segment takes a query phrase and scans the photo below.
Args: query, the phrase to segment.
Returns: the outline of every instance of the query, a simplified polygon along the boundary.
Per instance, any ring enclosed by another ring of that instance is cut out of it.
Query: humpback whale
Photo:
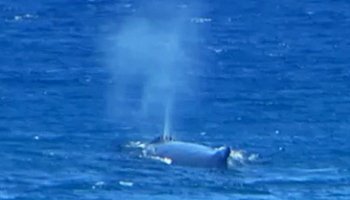
[[[227,147],[214,148],[207,146],[195,143],[179,141],[174,140],[172,137],[165,137],[161,136],[156,138],[149,143],[144,150],[144,155],[155,158],[166,159],[168,164],[196,167],[213,168],[227,168],[228,164],[228,157],[230,156],[231,148]]]

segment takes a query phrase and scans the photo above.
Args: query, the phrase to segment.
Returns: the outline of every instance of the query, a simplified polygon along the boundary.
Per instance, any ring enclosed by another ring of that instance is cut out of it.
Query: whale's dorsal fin
[[[223,167],[227,167],[227,160],[230,155],[231,150],[230,147],[224,146],[225,147],[220,147],[214,155],[215,159],[217,159],[218,163],[221,164],[221,162]]]

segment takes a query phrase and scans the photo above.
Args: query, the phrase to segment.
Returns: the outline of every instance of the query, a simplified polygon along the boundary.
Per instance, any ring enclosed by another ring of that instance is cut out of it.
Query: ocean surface
[[[350,199],[350,1],[317,0],[297,1],[286,0],[250,1],[188,1],[76,0],[0,0],[0,199],[26,199],[30,200],[51,199],[182,199],[311,200]],[[139,147],[163,133],[164,124],[168,124],[170,134],[179,140],[193,142],[215,147],[226,145],[239,152],[239,163],[227,170],[199,168],[169,165],[144,157]]]

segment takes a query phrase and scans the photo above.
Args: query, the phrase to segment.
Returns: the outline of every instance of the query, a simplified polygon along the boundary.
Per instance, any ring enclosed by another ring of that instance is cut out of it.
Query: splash
[[[231,169],[236,169],[239,167],[244,166],[250,163],[257,161],[258,158],[259,160],[259,155],[257,154],[251,153],[251,154],[246,152],[242,150],[234,150],[232,149],[228,158],[228,168]]]
[[[172,160],[170,158],[155,156],[146,156],[149,158],[154,160],[159,161],[162,163],[169,165],[173,164],[172,163]]]

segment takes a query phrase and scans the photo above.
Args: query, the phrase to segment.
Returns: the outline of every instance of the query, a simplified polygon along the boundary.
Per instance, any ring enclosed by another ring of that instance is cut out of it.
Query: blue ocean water
[[[350,3],[346,1],[315,0],[298,2],[289,0],[249,1],[170,1],[157,7],[159,1],[99,0],[42,0],[12,1],[0,0],[0,157],[0,199],[264,199],[350,199],[350,124],[350,56]],[[170,120],[172,134],[182,140],[200,143],[215,147],[226,145],[243,152],[246,161],[235,169],[225,170],[205,169],[167,165],[141,157],[139,152],[128,147],[130,143],[149,141],[163,132],[164,121],[162,105],[149,106],[153,100],[163,99],[162,92],[147,91],[143,86],[163,72],[157,68],[149,74],[138,73],[153,63],[144,58],[167,64],[169,59],[176,59],[160,78],[177,82]],[[163,41],[164,32],[180,36],[165,52],[162,47],[149,49],[155,41]],[[119,52],[118,43],[130,45],[130,37],[133,45],[131,50]],[[146,35],[142,28],[142,21],[152,24]],[[123,65],[122,72],[113,67]],[[148,103],[143,107],[146,98]]]

